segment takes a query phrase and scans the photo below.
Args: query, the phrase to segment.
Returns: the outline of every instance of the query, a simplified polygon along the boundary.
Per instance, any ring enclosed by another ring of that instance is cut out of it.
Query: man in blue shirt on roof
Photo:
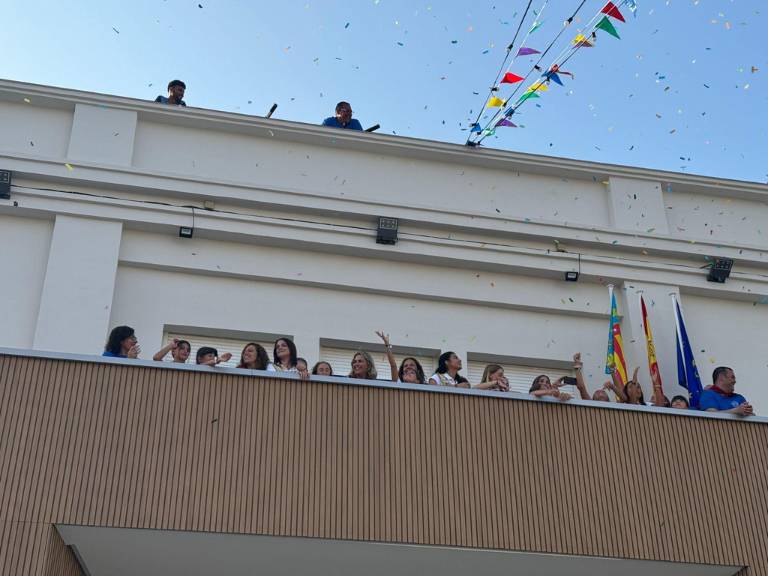
[[[713,373],[713,386],[705,390],[701,394],[699,404],[699,409],[705,411],[725,412],[742,416],[749,416],[754,414],[752,407],[743,396],[735,393],[734,391],[736,380],[734,372],[730,367],[716,367]]]
[[[155,99],[155,102],[169,105],[173,105],[186,107],[186,104],[183,99],[186,87],[184,82],[180,80],[172,80],[168,85],[168,97],[160,95]]]
[[[363,129],[359,121],[352,118],[352,110],[351,106],[348,102],[342,101],[337,104],[335,110],[336,114],[335,117],[329,117],[324,120],[322,124],[324,126],[362,131]]]

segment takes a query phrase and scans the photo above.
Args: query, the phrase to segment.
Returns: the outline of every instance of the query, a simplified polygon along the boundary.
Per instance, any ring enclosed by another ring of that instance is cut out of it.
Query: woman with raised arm
[[[638,383],[637,378],[639,367],[635,368],[632,379],[625,384],[622,384],[618,371],[615,368],[611,368],[612,383],[609,387],[616,394],[618,402],[639,405],[645,405],[642,389]]]
[[[577,352],[573,357],[574,366],[573,366],[576,376],[576,385],[582,400],[587,400],[595,399],[589,395],[583,376],[583,364],[581,360],[581,353]]]
[[[438,362],[438,366],[435,373],[429,380],[429,384],[466,388],[470,388],[471,386],[468,380],[458,373],[462,368],[462,363],[460,358],[453,351],[447,351],[440,355]]]
[[[370,354],[367,352],[359,349],[353,356],[351,363],[351,370],[349,374],[350,378],[373,380],[377,380],[377,372],[374,361]]]
[[[257,370],[266,370],[269,363],[269,357],[267,352],[259,343],[251,342],[245,345],[241,353],[241,358],[237,368]]]
[[[191,351],[191,346],[188,341],[176,338],[173,338],[171,342],[162,348],[152,356],[154,361],[162,361],[169,352],[171,353],[172,361],[176,363],[186,363]]]
[[[553,383],[547,375],[540,375],[535,378],[529,391],[530,394],[536,397],[551,396],[563,401],[571,400],[571,395],[565,392],[560,392],[559,387],[564,385],[564,377],[560,377]]]
[[[309,379],[309,374],[307,370],[299,370],[297,366],[298,357],[296,346],[292,340],[285,338],[280,338],[275,341],[273,352],[273,363],[269,363],[266,370],[276,372],[286,372],[298,374],[301,379]]]
[[[498,364],[490,364],[486,366],[479,384],[472,386],[473,388],[483,390],[509,391],[509,383],[504,374],[504,368]]]
[[[426,380],[423,368],[417,359],[410,357],[404,358],[399,367],[397,365],[396,360],[392,352],[392,348],[388,334],[384,334],[382,330],[375,333],[381,338],[385,345],[388,362],[390,366],[391,376],[391,380],[394,382],[418,384],[425,384]]]
[[[104,349],[102,356],[107,357],[127,358],[136,359],[141,351],[134,329],[128,326],[117,326],[111,331]]]

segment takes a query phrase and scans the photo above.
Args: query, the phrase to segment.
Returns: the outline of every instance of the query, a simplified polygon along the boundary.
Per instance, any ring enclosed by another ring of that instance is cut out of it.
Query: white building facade
[[[536,373],[567,374],[575,352],[582,352],[589,391],[602,386],[609,321],[608,283],[616,287],[629,372],[638,365],[647,400],[652,395],[638,300],[641,291],[646,299],[666,395],[678,394],[672,293],[680,299],[704,386],[717,365],[734,367],[738,388],[762,415],[768,414],[766,326],[768,322],[768,185],[458,146],[409,138],[356,132],[194,108],[182,109],[129,99],[0,80],[0,170],[13,171],[10,199],[0,199],[0,262],[4,297],[0,301],[0,347],[100,355],[110,328],[124,323],[135,328],[146,360],[174,334],[235,351],[247,341],[270,343],[278,336],[290,336],[309,363],[328,358],[340,372],[358,347],[377,353],[381,377],[389,377],[375,329],[390,333],[397,355],[416,355],[431,369],[441,351],[455,350],[474,383],[488,361],[505,364],[518,390],[526,389]],[[734,259],[733,272],[724,284],[707,282],[707,267],[715,256]],[[377,219],[381,216],[400,220],[397,245],[376,244]],[[179,238],[179,227],[193,227],[193,238]],[[578,282],[565,282],[565,271],[580,271]]]

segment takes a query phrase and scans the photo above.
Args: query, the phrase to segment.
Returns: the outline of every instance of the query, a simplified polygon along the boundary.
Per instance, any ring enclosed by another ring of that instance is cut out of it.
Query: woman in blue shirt
[[[107,357],[132,358],[137,358],[141,350],[138,344],[138,340],[135,335],[134,329],[128,326],[117,326],[111,331],[102,356]]]

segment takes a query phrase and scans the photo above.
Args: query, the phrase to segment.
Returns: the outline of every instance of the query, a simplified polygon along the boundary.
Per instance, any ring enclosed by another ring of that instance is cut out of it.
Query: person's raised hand
[[[226,352],[219,357],[218,358],[218,362],[216,363],[227,362],[232,358],[232,354],[230,352]]]
[[[390,345],[389,335],[384,333],[383,331],[376,331],[376,334],[381,338],[385,345],[385,346],[389,347]]]
[[[129,358],[136,359],[140,353],[141,352],[141,348],[138,344],[134,344],[128,351],[127,353],[127,357]]]

